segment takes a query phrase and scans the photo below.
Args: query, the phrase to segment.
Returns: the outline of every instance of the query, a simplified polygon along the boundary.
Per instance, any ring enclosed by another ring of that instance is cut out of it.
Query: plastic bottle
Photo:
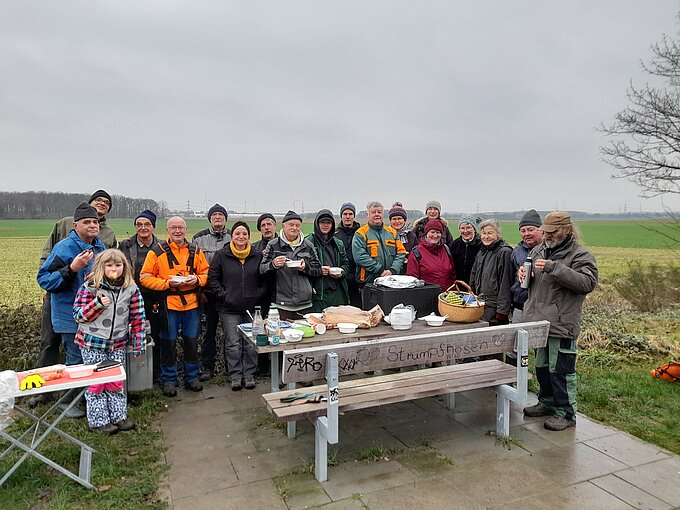
[[[252,330],[253,338],[256,338],[257,335],[265,334],[265,326],[261,311],[261,306],[255,306],[255,312],[253,317]]]
[[[532,257],[528,256],[523,264],[524,272],[525,270],[525,275],[524,279],[521,283],[521,288],[528,289],[530,284],[532,269]]]
[[[271,345],[278,345],[280,342],[280,318],[278,310],[275,304],[272,304],[270,308],[269,314],[267,320],[266,328],[269,341]]]

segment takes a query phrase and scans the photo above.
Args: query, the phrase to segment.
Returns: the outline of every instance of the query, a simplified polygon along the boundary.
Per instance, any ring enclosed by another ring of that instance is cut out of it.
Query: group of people
[[[545,427],[557,431],[575,425],[576,345],[583,299],[597,284],[597,268],[593,256],[579,244],[579,235],[567,212],[555,211],[542,218],[532,209],[518,222],[522,240],[514,250],[503,240],[499,221],[462,216],[458,224],[459,237],[453,237],[438,201],[427,202],[424,215],[411,225],[402,203],[397,202],[387,211],[389,224],[384,223],[384,206],[375,200],[367,204],[367,223],[362,226],[356,220],[356,207],[349,201],[340,206],[338,226],[333,212],[325,208],[317,212],[311,234],[302,234],[302,217],[292,210],[284,214],[277,232],[277,218],[264,212],[255,223],[262,238],[252,243],[249,224],[238,220],[227,229],[228,211],[217,203],[207,212],[209,227],[186,239],[186,222],[180,216],[167,219],[165,239],[155,237],[156,214],[143,210],[134,220],[136,234],[118,244],[105,219],[112,197],[100,189],[76,209],[73,217],[58,221],[45,247],[37,282],[48,292],[43,315],[41,365],[56,363],[59,341],[64,345],[67,364],[122,358],[128,345],[135,355],[143,352],[146,320],[160,349],[154,349],[154,376],[166,397],[176,396],[177,374],[176,341],[182,338],[185,389],[198,392],[215,373],[217,324],[221,323],[224,333],[224,358],[232,390],[254,389],[259,356],[237,329],[259,305],[266,316],[270,306],[277,306],[281,319],[293,320],[331,306],[349,304],[360,307],[362,289],[380,276],[407,274],[448,290],[457,280],[467,283],[486,303],[483,319],[494,325],[548,319],[551,323],[548,345],[537,353],[536,368],[540,389],[538,405],[524,409],[528,416],[548,416]],[[126,418],[124,393],[114,385],[86,391],[88,421],[91,429],[111,433],[135,426]],[[520,285],[526,276],[523,265],[529,254],[534,259],[528,289]],[[198,339],[202,312],[207,322],[199,353]]]

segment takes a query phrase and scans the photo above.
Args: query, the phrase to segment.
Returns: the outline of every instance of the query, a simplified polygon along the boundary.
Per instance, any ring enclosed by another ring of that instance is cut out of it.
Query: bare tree
[[[613,123],[608,126],[602,125],[601,130],[611,138],[610,143],[600,149],[604,160],[616,170],[614,177],[627,179],[640,186],[642,197],[653,197],[668,194],[680,194],[680,41],[664,36],[662,40],[652,46],[653,56],[648,63],[641,62],[643,68],[654,80],[662,82],[658,88],[649,84],[637,89],[631,82],[627,92],[629,105],[617,114]]]

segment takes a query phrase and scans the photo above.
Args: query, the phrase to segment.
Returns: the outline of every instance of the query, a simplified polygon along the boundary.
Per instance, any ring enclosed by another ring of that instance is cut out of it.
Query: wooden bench
[[[548,321],[541,321],[489,328],[415,334],[402,331],[389,338],[284,351],[283,355],[282,380],[287,383],[309,382],[325,378],[328,384],[262,395],[268,409],[282,423],[308,418],[315,425],[315,477],[321,482],[327,480],[327,444],[336,444],[338,440],[338,413],[443,394],[447,394],[447,407],[453,410],[455,403],[454,396],[456,392],[488,387],[492,387],[497,394],[496,434],[501,438],[509,435],[509,401],[525,406],[527,400],[528,364],[528,349],[545,346],[549,328]],[[421,365],[435,362],[445,362],[439,367],[350,380],[339,382],[339,377],[373,371]],[[456,360],[513,351],[517,352],[518,362],[516,367],[494,359],[455,365]],[[280,399],[295,393],[323,394],[328,400],[324,403],[283,403]]]

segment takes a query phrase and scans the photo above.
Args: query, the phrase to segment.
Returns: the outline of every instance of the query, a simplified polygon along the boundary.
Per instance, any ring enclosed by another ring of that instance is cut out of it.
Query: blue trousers
[[[161,381],[163,385],[174,385],[177,380],[177,365],[176,342],[180,333],[183,340],[184,366],[184,384],[199,379],[199,369],[197,345],[197,339],[200,323],[200,308],[186,311],[167,310],[167,330],[161,333],[160,349],[161,365]]]

